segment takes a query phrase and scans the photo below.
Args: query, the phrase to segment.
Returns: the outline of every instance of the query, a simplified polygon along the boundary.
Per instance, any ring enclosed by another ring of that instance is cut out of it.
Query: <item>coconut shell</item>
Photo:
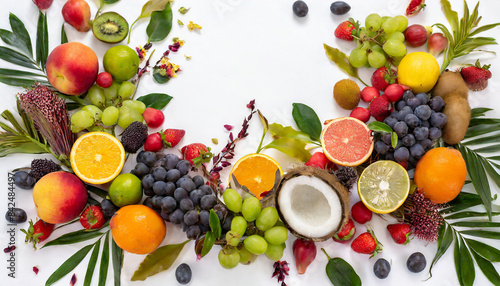
[[[444,127],[442,137],[445,143],[452,145],[459,143],[464,138],[468,128],[470,122],[471,116],[471,109],[469,104],[467,100],[458,94],[451,94],[445,101],[446,104],[442,112],[447,116],[447,123]]]
[[[454,95],[458,95],[464,98],[464,99],[468,99],[468,95],[469,89],[462,77],[460,72],[444,71],[440,76],[437,82],[432,91],[433,96],[438,96],[442,97],[445,101],[450,96]]]
[[[275,194],[275,206],[281,219],[290,232],[297,237],[304,239],[307,239],[315,241],[325,241],[341,230],[343,226],[347,223],[350,213],[350,196],[349,192],[338,180],[335,175],[330,173],[326,170],[308,166],[300,166],[289,171],[282,177]],[[327,235],[320,237],[308,237],[301,234],[296,231],[291,227],[283,216],[280,208],[279,195],[286,181],[299,176],[308,176],[315,177],[321,180],[331,187],[338,195],[342,209],[342,215],[341,222],[337,228]]]

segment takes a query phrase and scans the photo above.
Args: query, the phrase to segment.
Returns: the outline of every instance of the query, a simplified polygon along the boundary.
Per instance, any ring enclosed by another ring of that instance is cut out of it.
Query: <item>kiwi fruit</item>
[[[448,95],[448,96],[445,100],[446,105],[442,112],[447,116],[447,123],[444,127],[442,137],[445,143],[452,145],[459,143],[464,138],[468,128],[470,122],[471,116],[471,109],[467,99],[464,98],[463,95],[458,92],[453,93]]]
[[[468,99],[468,95],[469,89],[459,72],[445,71],[440,76],[432,92],[433,96],[441,96],[446,102],[446,98],[451,95],[459,95],[465,99]]]
[[[129,31],[129,26],[127,21],[122,16],[117,13],[113,12],[107,12],[101,14],[95,18],[92,24],[92,30],[95,37],[101,41],[108,43],[116,43],[120,42],[125,39]]]

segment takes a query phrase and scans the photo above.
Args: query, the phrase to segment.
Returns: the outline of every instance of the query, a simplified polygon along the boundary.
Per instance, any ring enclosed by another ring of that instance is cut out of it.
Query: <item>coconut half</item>
[[[341,230],[342,226],[346,223],[349,216],[349,192],[333,175],[324,170],[313,167],[303,166],[294,169],[288,172],[282,179],[277,189],[275,200],[276,206],[281,219],[287,227],[295,236],[316,241],[323,241],[331,237],[336,233]]]

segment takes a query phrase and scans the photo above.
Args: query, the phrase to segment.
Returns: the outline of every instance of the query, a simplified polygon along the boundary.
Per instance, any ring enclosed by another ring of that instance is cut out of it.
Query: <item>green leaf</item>
[[[101,286],[105,286],[106,284],[107,277],[109,264],[109,231],[108,231],[105,238],[101,258],[101,260],[99,272],[99,281],[98,285]]]
[[[33,69],[38,69],[38,67],[34,64],[32,60],[26,56],[12,49],[6,47],[0,46],[0,59],[2,59],[13,64]]]
[[[467,139],[481,135],[482,135],[493,132],[500,131],[500,124],[488,125],[490,124],[487,124],[483,125],[478,125],[471,127],[468,128],[466,134],[464,138]]]
[[[94,244],[91,244],[84,247],[78,251],[64,262],[47,280],[44,286],[48,286],[53,284],[73,270],[85,257],[88,253],[94,246]]]
[[[308,161],[311,155],[309,151],[305,149],[306,145],[304,141],[292,138],[279,138],[264,146],[264,148],[272,148],[280,151],[284,153],[293,158],[295,158],[301,161],[306,162]]]
[[[0,82],[4,83],[4,84],[12,86],[27,87],[33,86],[35,83],[48,84],[48,82],[47,81],[32,79],[28,79],[13,77],[4,76],[0,76]]]
[[[488,160],[491,160],[500,161],[500,156],[494,156],[490,157],[487,157]]]
[[[68,43],[68,39],[65,31],[65,27],[64,22],[61,28],[61,44],[63,44]]]
[[[275,139],[284,137],[297,139],[303,141],[307,143],[312,143],[315,141],[312,141],[309,135],[303,132],[295,130],[290,126],[283,127],[281,124],[275,123],[273,123],[269,125],[269,130]]]
[[[210,212],[209,219],[209,223],[211,230],[214,234],[216,239],[220,238],[221,234],[221,226],[220,221],[217,215],[213,209],[211,209]]]
[[[446,220],[459,219],[463,218],[478,217],[483,217],[488,216],[488,213],[484,212],[478,212],[468,211],[464,211],[466,212],[462,212],[449,215],[445,217]],[[491,212],[492,216],[500,215],[500,212]]]
[[[460,240],[459,254],[461,262],[459,263],[461,264],[460,268],[462,273],[461,274],[461,285],[470,286],[472,286],[475,279],[475,271],[473,262],[472,257],[469,250],[465,244],[463,238],[461,237],[456,241]]]
[[[31,56],[28,49],[27,48],[22,41],[22,40],[17,37],[17,35],[10,31],[2,29],[0,29],[0,38],[7,44],[13,47],[15,47],[19,49],[23,54],[28,56],[29,57]]]
[[[481,242],[475,240],[469,239],[466,238],[465,240],[467,244],[472,250],[476,252],[484,258],[491,262],[500,262],[500,250],[497,249],[491,246]]]
[[[23,23],[18,17],[11,13],[9,13],[9,20],[12,31],[23,44],[28,52],[27,55],[28,55],[32,58],[33,55],[31,39],[29,34]]]
[[[500,119],[490,118],[475,118],[470,120],[469,127],[480,125],[493,124],[498,124],[500,123]]]
[[[454,248],[454,256],[455,268],[458,280],[461,286],[462,285],[463,286],[464,285],[462,281],[462,269],[460,253],[460,239],[457,237]]]
[[[108,192],[95,186],[88,184],[84,184],[87,190],[95,194],[104,199],[108,196]]]
[[[301,131],[309,135],[313,139],[319,141],[320,139],[322,129],[322,125],[315,111],[310,107],[304,104],[300,103],[292,103],[293,107],[292,114],[295,122]]]
[[[156,11],[151,14],[151,18],[146,30],[150,42],[156,42],[161,41],[167,37],[171,30],[172,26],[172,22],[173,16],[171,7],[169,2],[162,11]]]
[[[381,132],[392,133],[393,131],[391,127],[390,127],[386,124],[382,122],[376,121],[372,121],[367,125],[370,130],[377,132]]]
[[[141,14],[139,16],[132,24],[129,29],[128,42],[126,43],[130,43],[131,32],[133,27],[139,19],[150,17],[152,13],[156,11],[160,11],[164,10],[166,5],[169,4],[169,0],[150,0],[144,4],[142,8]]]
[[[439,211],[442,214],[446,214],[453,213],[458,211],[467,209],[474,206],[480,205],[482,202],[481,197],[476,194],[468,193],[464,192],[460,192],[458,196],[455,199],[448,203],[449,207]]]
[[[203,239],[203,246],[200,255],[200,257],[204,257],[205,255],[209,253],[213,246],[215,241],[215,236],[213,232],[212,231],[208,231]]]
[[[451,5],[448,0],[441,0],[442,9],[451,27],[454,32],[458,30],[459,23],[458,20],[458,13],[454,11],[451,9]]]
[[[451,224],[452,226],[463,227],[500,227],[500,222],[482,221],[459,221],[461,222],[456,222]],[[464,231],[461,231],[461,233],[464,233]]]
[[[104,234],[102,233],[97,230],[87,230],[83,229],[81,230],[76,231],[69,233],[67,233],[63,235],[58,238],[46,243],[42,248],[48,247],[48,246],[72,244],[84,241],[101,236]]]
[[[429,274],[431,278],[432,276],[432,272],[431,272],[433,267],[448,249],[453,241],[453,231],[451,227],[447,226],[447,224],[442,224],[439,230],[438,239],[438,244],[436,253],[433,259],[429,269]]]
[[[123,250],[116,244],[114,240],[111,240],[112,245],[111,246],[112,259],[113,265],[114,281],[114,285],[116,286],[120,286],[121,284],[121,274],[123,262],[124,255],[123,254]]]
[[[472,109],[471,110],[471,118],[482,117],[480,116],[485,116],[485,113],[489,111],[490,111],[494,110],[490,108],[474,108]]]
[[[395,149],[397,145],[398,141],[398,136],[396,132],[392,132],[391,135],[391,146]]]
[[[160,93],[150,93],[152,94],[145,95],[138,98],[136,99],[142,102],[147,106],[145,107],[151,107],[156,109],[159,110],[163,109],[171,100],[173,97],[170,96],[166,94]]]
[[[90,286],[91,284],[92,277],[94,272],[98,257],[100,248],[100,244],[101,240],[100,238],[96,243],[92,244],[94,245],[94,249],[92,252],[89,262],[84,280],[84,286]]]
[[[467,145],[468,146],[473,145],[484,144],[494,142],[493,140],[498,139],[500,135],[499,134],[495,134],[495,135],[486,136],[472,140],[468,141],[462,142],[463,145]]]
[[[37,29],[36,48],[36,55],[37,63],[39,64],[43,71],[45,71],[45,66],[49,51],[48,50],[48,33],[47,18],[46,14],[45,14],[40,11],[39,14]]]
[[[358,286],[362,285],[360,278],[351,265],[341,258],[337,257],[329,260],[326,266],[326,272],[328,277],[333,285],[338,286]]]
[[[35,73],[26,71],[10,69],[0,68],[0,75],[15,77],[21,77],[25,76],[30,77],[38,77],[45,78],[46,80],[46,75],[44,74]]]
[[[121,0],[104,0],[102,1],[106,4],[113,4],[118,2]]]
[[[500,186],[500,174],[493,168],[492,164],[496,165],[497,169],[499,166],[495,164],[490,162],[484,158],[482,157],[480,157],[480,158],[485,169],[490,177],[499,188]]]
[[[146,256],[142,263],[140,264],[138,269],[134,273],[130,281],[146,280],[145,279],[162,271],[169,269],[170,267],[175,261],[186,243],[191,240],[187,240],[184,242],[179,244],[167,245],[158,248],[154,251]]]
[[[487,231],[483,230],[477,230],[473,229],[475,230],[465,230],[461,231],[461,234],[473,236],[478,237],[493,239],[500,239],[500,232]]]
[[[472,251],[473,256],[477,264],[480,269],[490,282],[494,285],[500,285],[500,276],[496,270],[492,263],[482,257],[477,253],[474,251]]]
[[[500,23],[492,23],[494,24],[490,24],[482,26],[476,29],[471,33],[468,35],[471,37],[476,35],[480,33],[491,29],[495,27],[500,25]]]
[[[163,84],[167,83],[170,79],[170,77],[164,76],[160,74],[159,69],[160,68],[153,68],[153,77],[157,83],[162,84]]]
[[[500,151],[500,144],[496,144],[498,145],[492,145],[476,149],[474,149],[474,152],[477,153],[491,153]]]
[[[329,46],[325,44],[324,43],[324,48],[329,59],[335,63],[342,70],[349,75],[356,78],[359,78],[357,71],[357,69],[350,64],[348,56],[338,49]]]
[[[269,128],[269,124],[267,120],[263,114],[262,114],[260,110],[257,110],[259,117],[260,120],[262,124],[263,128],[263,133],[266,134],[268,132]]]

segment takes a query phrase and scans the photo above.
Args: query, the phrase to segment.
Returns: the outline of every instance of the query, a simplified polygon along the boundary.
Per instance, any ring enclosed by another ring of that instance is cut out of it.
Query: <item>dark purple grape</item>
[[[425,149],[423,150],[428,150],[431,146],[432,148],[432,141],[429,139],[426,139],[419,141],[419,144]]]
[[[427,127],[418,127],[414,129],[413,132],[414,135],[416,140],[420,141],[428,138],[429,130]]]
[[[404,106],[396,115],[396,119],[400,121],[404,121],[405,117],[409,114],[412,114],[413,112],[413,110],[408,106]]]
[[[426,127],[429,128],[430,126],[430,124],[428,120],[421,120],[421,125],[422,127]]]
[[[162,159],[157,160],[153,166],[153,168],[159,167],[163,167],[164,163],[164,162],[166,159],[164,158],[160,158]],[[157,152],[157,156],[158,158],[158,154]]]
[[[176,169],[171,169],[167,171],[166,176],[166,180],[174,183],[178,181],[181,176],[180,171]]]
[[[408,132],[408,128],[407,124],[403,121],[399,121],[399,122],[395,124],[393,129],[396,133],[400,139],[401,138],[404,137]]]
[[[416,253],[411,254],[407,261],[407,266],[408,270],[414,273],[418,273],[422,271],[426,266],[426,261],[425,257],[422,253],[418,252],[414,252]]]
[[[183,221],[184,214],[182,210],[178,209],[177,209],[169,215],[169,221],[177,225],[181,225],[181,224]]]
[[[23,209],[19,208],[9,208],[6,213],[5,216],[5,218],[9,223],[14,224],[22,223],[26,222],[27,218],[27,214],[26,213]]]
[[[391,266],[387,260],[382,258],[380,258],[375,262],[373,270],[376,277],[380,279],[384,279],[387,278],[391,270]]]
[[[180,171],[180,175],[182,176],[187,175],[191,168],[191,165],[189,161],[185,160],[181,160],[177,163],[176,168]]]
[[[409,147],[410,147],[415,144],[416,140],[414,135],[412,134],[408,134],[401,139],[401,140],[404,146]]]
[[[186,178],[179,184],[179,188],[180,187],[184,189],[189,192],[193,191],[196,187],[196,185],[193,181],[192,179]]]
[[[408,160],[409,156],[409,150],[405,147],[400,147],[394,151],[394,159],[398,162],[404,162]]]
[[[407,91],[404,91],[402,99],[403,101],[407,101],[410,98],[415,97],[414,93],[410,90],[405,90]]]
[[[421,105],[417,107],[416,107],[414,111],[415,115],[420,119],[423,120],[427,120],[430,118],[431,114],[431,108],[427,105]]]
[[[137,157],[137,162],[140,163],[142,162],[143,163],[150,167],[151,167],[155,164],[157,160],[156,155],[154,152],[146,151],[141,151]]]
[[[206,233],[206,232],[210,231],[210,226],[201,224],[202,223],[198,223],[198,225],[200,228],[202,234]]]
[[[149,208],[153,209],[152,200],[152,198],[150,197],[146,197],[146,199],[144,200],[142,204],[145,206],[149,207]],[[101,203],[101,208],[102,206],[102,201]]]
[[[293,3],[292,9],[294,14],[298,17],[304,17],[306,16],[308,12],[308,8],[307,4],[303,1],[297,1]]]
[[[215,212],[218,216],[220,221],[223,222],[226,217],[228,213],[228,210],[226,206],[222,204],[216,204],[213,208]]]
[[[410,152],[411,156],[417,159],[421,158],[425,152],[423,146],[418,143],[417,143],[410,147]]]
[[[385,143],[389,145],[391,144],[391,133],[385,132],[384,132],[381,137],[381,140]]]
[[[183,218],[184,219],[184,223],[189,226],[196,224],[199,220],[199,216],[198,211],[194,210],[189,210],[191,211],[186,212]]]
[[[186,198],[181,200],[179,205],[182,210],[186,212],[194,209],[194,205],[193,202],[190,198]]]
[[[446,115],[440,112],[435,112],[437,113],[432,114],[430,118],[430,122],[431,126],[436,127],[440,129],[444,128],[447,122],[447,118]]]
[[[135,165],[134,171],[135,175],[141,178],[149,173],[149,168],[146,164],[142,163],[139,163]]]
[[[176,188],[174,192],[174,197],[179,203],[182,199],[189,198],[189,195],[187,191],[182,188]]]
[[[155,180],[158,181],[164,181],[166,177],[167,173],[167,170],[164,168],[160,166],[153,169],[152,174]]]
[[[414,96],[419,99],[421,105],[423,105],[427,104],[428,100],[429,100],[429,96],[425,93],[419,93]]]
[[[200,203],[201,198],[205,195],[203,191],[199,189],[196,189],[189,193],[189,196],[192,201],[194,205],[199,205]]]
[[[405,101],[403,100],[398,101],[395,105],[395,110],[398,111],[399,111],[406,106],[407,106]]]
[[[174,196],[174,192],[176,188],[176,185],[172,182],[166,182],[164,189],[164,191],[165,195],[172,196]]]
[[[201,189],[205,195],[208,195],[213,194],[213,191],[211,187],[207,185],[203,185],[199,187],[200,191]]]
[[[202,209],[209,210],[214,207],[217,203],[216,197],[213,195],[206,195],[201,198],[200,205]]]
[[[434,111],[439,112],[444,108],[445,104],[445,103],[442,97],[438,96],[437,96],[430,98],[429,104],[430,108]]]
[[[234,212],[233,214],[232,212],[228,214],[223,223],[221,227],[223,232],[226,232],[230,230],[231,228],[231,224],[234,217]]]
[[[385,160],[388,160],[395,161],[395,160],[394,156],[392,152],[390,152],[385,155]]]
[[[330,11],[335,15],[343,15],[350,11],[351,8],[350,5],[343,1],[336,1],[332,3],[330,7]]]
[[[184,285],[184,284],[188,284],[191,280],[192,276],[192,272],[190,266],[185,263],[181,263],[177,268],[175,273],[176,279],[180,285],[181,284]]]
[[[201,232],[201,231],[198,225],[192,225],[188,227],[186,231],[186,234],[189,239],[195,240],[200,236]]]
[[[156,195],[152,188],[148,188],[150,189],[143,189],[144,195],[149,196],[147,197],[151,197],[155,195]]]
[[[153,186],[155,182],[155,181],[154,177],[150,174],[148,174],[144,176],[142,180],[142,187],[145,189],[151,189]]]
[[[442,132],[439,128],[435,127],[431,127],[429,130],[429,136],[428,134],[429,139],[433,140],[436,139],[440,138],[442,136]]]
[[[407,106],[409,106],[413,111],[416,107],[420,106],[420,101],[419,99],[415,97],[412,97],[407,100],[406,101]]]
[[[389,127],[394,128],[394,126],[398,121],[395,117],[391,116],[384,118],[384,123],[388,125]]]
[[[14,184],[18,187],[22,189],[26,189],[27,190],[32,189],[36,182],[35,178],[31,176],[28,172],[23,171],[19,171],[14,174]]]
[[[209,224],[209,211],[205,210],[201,210],[199,213],[199,220],[201,224],[208,226]]]
[[[391,146],[387,144],[382,141],[376,141],[374,145],[374,148],[377,153],[381,154],[385,154],[389,151],[390,147]]]
[[[198,175],[197,175],[193,177],[193,181],[195,184],[196,188],[198,188],[205,183],[205,182],[202,176]]]
[[[170,196],[165,196],[161,201],[161,207],[162,211],[167,212],[165,213],[170,213],[174,212],[177,207],[177,202],[174,198]]]
[[[137,154],[136,158],[136,162],[139,163],[144,163],[143,157],[145,152],[147,151],[141,151]]]
[[[408,126],[410,128],[415,128],[421,125],[420,119],[414,114],[408,114],[405,118],[405,122]]]
[[[163,166],[164,166],[166,170],[170,170],[175,168],[177,164],[180,160],[178,156],[170,153],[166,155],[165,160]]]
[[[156,181],[153,185],[153,190],[156,195],[165,196],[166,194],[165,190],[166,186],[166,183],[163,181]]]
[[[161,202],[164,197],[162,196],[157,195],[153,197],[152,196],[152,200],[151,203],[154,209],[161,209]]]

